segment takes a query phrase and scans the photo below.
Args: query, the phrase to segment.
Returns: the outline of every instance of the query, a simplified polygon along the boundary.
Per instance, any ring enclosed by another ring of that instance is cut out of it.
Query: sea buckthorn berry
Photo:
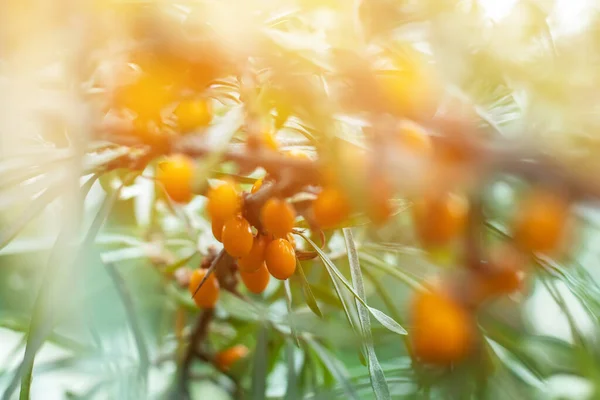
[[[182,203],[189,202],[192,197],[192,181],[194,170],[194,162],[189,156],[179,154],[171,156],[166,160],[160,163],[157,168],[156,179],[164,188],[166,192],[172,200]]]
[[[253,293],[258,294],[262,293],[266,288],[270,280],[270,275],[268,270],[264,262],[262,262],[259,268],[252,272],[245,272],[240,269],[240,276],[242,281],[249,291]]]
[[[534,189],[524,197],[518,207],[517,215],[513,225],[514,240],[519,248],[526,251],[539,252],[550,252],[557,249],[564,237],[568,222],[569,216],[569,204],[560,194],[540,189]]]
[[[238,258],[246,256],[250,253],[253,245],[253,236],[250,224],[244,218],[239,215],[228,218],[223,226],[221,239],[225,250],[232,256]]]
[[[293,229],[296,216],[295,210],[289,203],[284,200],[276,198],[270,198],[263,206],[261,210],[261,221],[265,229],[270,233],[277,237],[284,237]]]
[[[265,256],[265,250],[269,240],[266,236],[261,235],[257,235],[254,239],[252,247],[249,254],[240,258],[238,261],[238,266],[240,271],[247,272],[253,272],[260,268],[264,262]]]
[[[526,256],[511,245],[502,245],[493,250],[489,258],[488,263],[484,269],[478,270],[474,278],[473,291],[474,301],[478,304],[494,297],[505,295],[521,291],[523,287],[525,275],[524,268],[527,262]]]
[[[126,108],[134,112],[139,118],[160,120],[161,109],[172,101],[172,95],[167,88],[168,82],[164,81],[159,74],[144,74],[133,83],[122,87],[118,89],[115,95],[115,102],[117,106]]]
[[[212,219],[211,223],[211,227],[213,235],[217,241],[221,242],[222,240],[222,235],[224,223],[224,221],[220,219]]]
[[[210,189],[207,196],[208,198],[207,209],[208,213],[212,219],[216,219],[225,220],[233,216],[239,212],[241,208],[241,200],[233,183],[229,182],[224,182]]]
[[[464,228],[466,221],[468,210],[468,201],[464,196],[451,192],[436,192],[426,194],[414,203],[413,210],[413,219],[418,237],[424,246],[437,246],[445,244],[459,235]]]
[[[214,274],[211,274],[206,280],[202,286],[197,292],[193,299],[198,306],[202,308],[214,308],[215,305],[219,297],[219,284]],[[195,293],[200,283],[208,271],[204,269],[197,269],[192,272],[190,279],[188,288],[191,295]]]
[[[369,184],[370,188],[368,195],[369,199],[367,207],[367,214],[373,223],[379,225],[386,222],[394,212],[394,208],[391,202],[392,192],[391,184],[387,180],[382,177],[377,177]]]
[[[251,189],[251,193],[253,194],[257,192],[259,190],[263,183],[263,178],[259,178],[261,179],[256,180],[253,185]]]
[[[432,150],[432,143],[431,139],[425,130],[417,124],[410,123],[405,123],[400,128],[397,135],[397,142],[405,151],[409,151],[418,155],[425,156],[430,154]]]
[[[326,187],[319,193],[313,203],[313,212],[315,221],[319,227],[326,229],[334,227],[340,224],[349,216],[351,208],[349,201],[345,193],[340,189],[332,187]]]
[[[295,250],[287,240],[283,239],[276,239],[268,243],[265,254],[265,260],[266,266],[271,275],[277,279],[282,280],[286,280],[295,272],[296,264]]]
[[[246,357],[249,351],[247,347],[243,345],[237,345],[222,351],[216,354],[215,359],[215,363],[219,369],[224,370],[228,370],[232,366],[238,361]]]
[[[212,118],[212,112],[210,102],[206,99],[191,99],[180,102],[174,111],[178,126],[182,133],[186,133],[192,131],[197,128],[203,126],[207,126],[210,122]]]
[[[410,309],[413,328],[411,344],[413,354],[423,362],[427,363],[444,365],[459,361],[468,355],[473,346],[474,339],[475,339],[473,318],[468,311],[445,294],[439,291],[419,292],[413,301]]]

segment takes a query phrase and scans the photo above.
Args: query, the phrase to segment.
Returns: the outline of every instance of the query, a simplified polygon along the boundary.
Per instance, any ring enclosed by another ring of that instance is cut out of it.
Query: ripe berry
[[[258,269],[253,272],[245,272],[240,269],[240,276],[244,284],[248,289],[251,293],[259,294],[263,292],[266,288],[270,280],[270,276],[268,269],[263,261]]]
[[[282,280],[288,279],[295,272],[296,264],[295,250],[287,240],[283,239],[275,239],[268,244],[265,253],[265,260],[266,266],[271,275],[277,279]]]
[[[394,211],[394,208],[391,202],[392,192],[391,184],[383,177],[380,176],[375,178],[369,183],[370,189],[368,194],[369,198],[367,213],[368,216],[374,223],[379,225],[385,223],[390,217]]]
[[[216,354],[215,358],[215,362],[218,368],[222,370],[227,370],[234,364],[239,360],[246,357],[249,351],[247,347],[243,345],[237,345],[222,351]]]
[[[225,250],[232,256],[237,258],[247,256],[250,252],[253,245],[253,236],[250,224],[244,218],[239,215],[228,218],[223,226],[221,239]]]
[[[168,82],[165,82],[159,74],[144,74],[133,83],[119,88],[115,94],[115,102],[117,106],[126,108],[134,112],[140,118],[147,119],[160,120],[160,114],[163,107],[172,101],[172,95],[167,88]]]
[[[424,246],[433,246],[445,244],[460,234],[465,225],[468,209],[468,201],[462,196],[452,192],[436,192],[423,195],[424,197],[415,202],[413,208],[413,219],[417,234]]]
[[[224,223],[224,221],[220,219],[213,219],[211,222],[211,227],[213,235],[217,241],[222,242],[222,235]]]
[[[569,205],[567,201],[558,194],[541,189],[534,189],[521,201],[513,227],[514,237],[517,246],[523,250],[535,252],[550,252],[556,249],[560,245],[565,233],[568,221],[569,213]]]
[[[207,308],[213,308],[215,305],[219,297],[219,284],[214,274],[211,274],[206,280],[194,297],[194,300],[198,307]],[[192,272],[190,279],[188,288],[191,295],[193,295],[196,291],[200,283],[208,271],[204,269],[197,269]]]
[[[284,237],[293,230],[296,214],[294,208],[289,203],[284,200],[276,198],[270,198],[263,206],[261,210],[261,221],[265,229],[270,233],[277,237]]]
[[[349,201],[346,195],[342,190],[332,187],[324,188],[317,196],[313,203],[313,211],[315,222],[322,228],[326,229],[334,227],[340,224],[349,216],[351,208]]]
[[[192,99],[183,101],[178,105],[174,111],[174,114],[177,119],[177,123],[180,130],[184,133],[190,132],[199,127],[206,126],[210,123],[212,117],[211,106],[207,99]]]
[[[239,212],[241,208],[241,200],[233,183],[229,182],[223,182],[217,186],[210,189],[207,196],[208,197],[207,210],[212,219],[216,219],[225,220],[233,216]]]
[[[238,266],[240,271],[247,272],[253,272],[260,268],[263,264],[265,259],[265,250],[269,241],[268,237],[261,235],[257,235],[254,239],[252,247],[249,254],[240,258],[238,261]]]
[[[527,260],[524,255],[511,245],[503,245],[493,250],[489,258],[486,268],[479,270],[474,277],[472,286],[473,298],[475,304],[479,304],[491,298],[509,294],[522,290],[525,274],[523,269],[526,265]]]
[[[470,351],[473,345],[474,337],[474,324],[473,319],[469,312],[443,293],[436,291],[432,292],[418,292],[411,305],[411,317],[413,325],[411,345],[414,355],[423,362],[435,364],[449,364],[463,359]]]
[[[194,170],[194,163],[192,159],[185,155],[178,154],[169,157],[166,161],[162,162],[158,165],[156,176],[157,181],[163,186],[166,192],[172,200],[182,203],[189,202],[192,197],[192,181]]]
[[[251,189],[251,193],[253,194],[257,192],[259,190],[263,183],[263,178],[259,178],[261,179],[256,180],[253,185]]]

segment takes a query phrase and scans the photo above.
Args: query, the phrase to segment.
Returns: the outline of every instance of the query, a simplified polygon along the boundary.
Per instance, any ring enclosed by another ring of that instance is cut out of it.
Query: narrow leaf
[[[325,264],[327,270],[330,274],[335,287],[336,281],[335,277],[346,287],[355,298],[359,302],[368,309],[369,312],[381,323],[387,328],[396,333],[402,334],[406,334],[406,332],[398,323],[381,311],[367,305],[362,298],[355,291],[328,256],[309,238],[302,234],[298,234],[304,239],[313,247]]]
[[[296,260],[297,264],[296,272],[300,279],[302,286],[304,296],[308,306],[314,314],[323,319],[323,315],[320,309],[313,293],[310,285],[307,279],[302,266],[299,260]]]
[[[264,400],[266,397],[266,382],[267,374],[268,352],[268,328],[264,325],[260,325],[257,335],[257,340],[254,358],[252,378],[252,388],[251,390],[252,394],[251,398],[255,400]]]
[[[371,328],[370,319],[367,307],[356,300],[356,303],[361,324],[368,360],[368,366],[372,388],[377,399],[390,399],[390,393],[383,370],[378,360],[374,349]],[[343,230],[352,278],[352,284],[359,296],[366,299],[363,279],[358,256],[351,229],[345,227]],[[406,331],[403,332],[395,330],[396,326],[392,324],[388,325],[384,324],[389,329],[400,334],[406,334]],[[377,310],[371,310],[372,314],[381,313]],[[391,318],[382,313],[386,317],[391,320]]]
[[[300,347],[300,343],[298,337],[297,331],[294,320],[292,306],[292,295],[289,280],[285,280],[284,283],[285,295],[286,299],[286,303],[288,314],[288,318],[292,335],[297,343],[298,347]]]
[[[359,398],[348,378],[346,371],[341,368],[338,360],[334,359],[319,343],[312,339],[306,337],[305,341],[314,351],[327,369],[329,371],[342,387],[347,396],[352,399],[358,400]]]

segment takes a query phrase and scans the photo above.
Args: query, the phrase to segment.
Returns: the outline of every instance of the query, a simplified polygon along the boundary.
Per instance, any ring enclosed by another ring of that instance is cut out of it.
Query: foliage
[[[5,113],[0,122],[7,145],[0,162],[0,207],[4,223],[0,231],[0,332],[18,332],[20,341],[3,362],[0,384],[4,399],[41,397],[44,374],[70,373],[64,396],[71,398],[357,398],[549,398],[554,378],[566,375],[582,379],[589,399],[600,394],[600,289],[595,268],[596,210],[585,206],[600,196],[595,180],[600,142],[592,133],[598,124],[593,92],[598,80],[595,12],[575,32],[561,33],[551,1],[520,1],[504,19],[493,21],[478,1],[310,1],[143,1],[111,0],[67,3],[52,17],[7,1],[8,23],[0,35],[11,38],[2,62]],[[269,262],[270,282],[259,295],[243,286],[231,249],[245,254],[241,239],[276,230],[294,250],[295,270],[278,280]],[[445,300],[465,311],[469,343],[462,358],[429,363],[414,338],[434,336],[438,358],[452,336],[436,337],[435,328],[454,323],[435,320]],[[199,267],[218,280],[219,296],[216,308],[198,308],[197,288],[189,286],[191,270]],[[548,295],[568,329],[567,336],[539,328],[539,308],[530,312],[539,293]],[[242,213],[245,224],[223,238],[212,235],[223,209]],[[415,296],[440,290],[440,305],[415,315]],[[244,194],[233,199],[210,191],[225,181]],[[238,362],[223,364],[223,350],[244,344]],[[261,213],[265,201],[283,198],[268,224]],[[543,188],[545,200],[527,201],[533,190]],[[515,217],[526,227],[513,235]]]

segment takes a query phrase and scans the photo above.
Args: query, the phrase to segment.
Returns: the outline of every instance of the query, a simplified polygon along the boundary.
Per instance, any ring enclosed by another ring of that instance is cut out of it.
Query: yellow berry
[[[413,353],[421,362],[444,365],[459,361],[467,356],[472,348],[475,336],[473,318],[469,312],[443,293],[439,291],[421,292],[416,294],[410,309],[413,328],[411,343]]]
[[[193,299],[198,306],[202,308],[214,308],[215,305],[219,297],[219,284],[214,274],[211,274],[206,280],[202,286],[197,292]],[[191,295],[193,295],[196,291],[201,281],[207,273],[207,270],[203,269],[197,269],[192,272],[190,279],[188,288]]]
[[[246,357],[249,351],[247,347],[243,345],[237,345],[222,351],[216,354],[215,359],[215,363],[219,369],[226,371],[239,360]]]
[[[266,266],[271,275],[277,279],[282,280],[288,279],[295,272],[296,264],[295,250],[287,240],[283,239],[275,239],[268,244],[265,254],[265,260]]]
[[[240,271],[247,272],[253,272],[261,267],[265,259],[265,250],[269,240],[266,236],[261,235],[257,235],[254,239],[251,251],[245,256],[241,257],[238,261],[238,266]]]
[[[158,165],[156,176],[157,181],[161,184],[170,198],[177,202],[183,203],[191,201],[192,195],[192,181],[194,170],[194,163],[192,159],[185,155],[178,154],[170,157],[165,161]]]
[[[284,200],[276,198],[270,198],[263,206],[261,210],[261,221],[265,229],[274,236],[282,238],[293,230],[296,214],[294,208],[289,203]]]
[[[221,239],[225,250],[232,256],[238,258],[246,256],[250,253],[253,245],[253,236],[250,224],[244,218],[239,215],[228,218],[223,226]]]
[[[259,294],[263,292],[266,288],[270,280],[270,275],[268,270],[264,262],[262,262],[258,269],[253,272],[245,272],[240,269],[240,276],[244,284],[248,289],[251,293]]]
[[[186,133],[192,131],[197,128],[202,126],[206,126],[210,123],[212,116],[211,107],[209,101],[206,99],[192,99],[182,101],[176,108],[174,111],[178,126],[182,133]]]
[[[207,196],[208,197],[207,210],[212,219],[226,220],[241,211],[241,200],[233,183],[229,182],[223,182],[217,186],[210,189]]]
[[[345,193],[340,189],[332,187],[326,187],[319,193],[313,203],[313,213],[315,221],[320,228],[327,229],[332,228],[338,225],[348,218],[351,208],[349,201]]]

